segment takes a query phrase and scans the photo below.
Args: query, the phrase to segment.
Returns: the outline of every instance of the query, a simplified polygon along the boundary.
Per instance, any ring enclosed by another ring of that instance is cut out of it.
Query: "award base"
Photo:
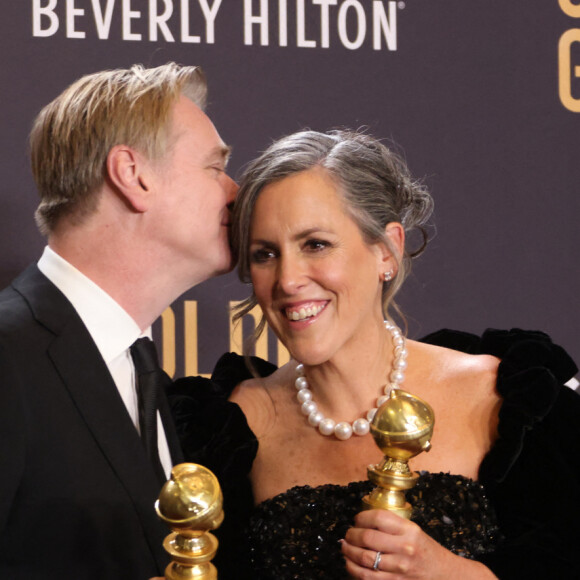
[[[166,580],[217,580],[217,570],[211,562],[218,548],[218,540],[210,533],[196,532],[192,530],[183,530],[172,533],[165,538],[163,545],[173,561],[167,566],[165,573]]]
[[[376,486],[371,493],[363,497],[363,509],[387,509],[406,519],[410,519],[412,515],[412,506],[406,501],[405,492],[415,486],[419,474],[409,472],[408,465],[404,464],[405,469],[400,469],[396,471],[392,469],[392,462],[388,460],[379,465],[369,466],[367,470],[368,477]]]

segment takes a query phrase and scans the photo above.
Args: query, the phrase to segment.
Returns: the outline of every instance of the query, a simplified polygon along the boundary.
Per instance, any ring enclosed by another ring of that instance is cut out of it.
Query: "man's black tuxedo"
[[[160,487],[134,426],[104,361],[84,325],[68,300],[35,266],[31,266],[0,294],[0,575],[3,580],[67,579],[122,580],[144,580],[163,573],[167,557],[161,545],[168,530],[155,514],[154,506]],[[164,407],[161,411],[173,460],[178,462],[180,454],[171,422]]]

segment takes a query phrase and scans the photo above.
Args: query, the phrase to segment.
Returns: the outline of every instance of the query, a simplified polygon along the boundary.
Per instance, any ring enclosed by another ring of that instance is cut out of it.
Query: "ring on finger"
[[[377,551],[375,558],[374,563],[372,567],[373,570],[376,571],[380,568],[379,567],[381,561],[382,553],[379,551]]]

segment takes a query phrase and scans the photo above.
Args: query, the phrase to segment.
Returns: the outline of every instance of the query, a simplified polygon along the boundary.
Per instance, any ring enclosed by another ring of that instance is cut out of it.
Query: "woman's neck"
[[[353,415],[352,419],[346,416],[335,417],[339,420],[352,420],[375,406],[376,399],[383,394],[384,385],[388,384],[394,358],[394,346],[392,336],[381,323],[380,329],[371,335],[365,333],[365,340],[352,340],[325,362],[319,365],[305,366],[304,372],[315,400],[325,415],[344,414]]]

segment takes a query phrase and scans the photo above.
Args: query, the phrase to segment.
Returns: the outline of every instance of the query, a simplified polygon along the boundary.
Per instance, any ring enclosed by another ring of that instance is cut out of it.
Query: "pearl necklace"
[[[407,366],[407,359],[406,341],[399,328],[389,321],[385,321],[385,327],[391,334],[394,347],[394,354],[392,370],[389,376],[389,382],[384,388],[384,394],[377,399],[376,406],[368,411],[365,418],[356,419],[353,423],[345,422],[336,423],[333,419],[325,418],[314,401],[307,381],[304,375],[304,365],[300,362],[296,367],[297,377],[295,381],[295,386],[298,392],[297,399],[301,406],[302,413],[308,417],[308,421],[313,427],[317,427],[320,433],[326,436],[333,435],[340,440],[348,440],[353,433],[359,436],[366,435],[370,430],[370,424],[378,408],[389,399],[391,391],[398,388],[404,379],[404,371]]]

